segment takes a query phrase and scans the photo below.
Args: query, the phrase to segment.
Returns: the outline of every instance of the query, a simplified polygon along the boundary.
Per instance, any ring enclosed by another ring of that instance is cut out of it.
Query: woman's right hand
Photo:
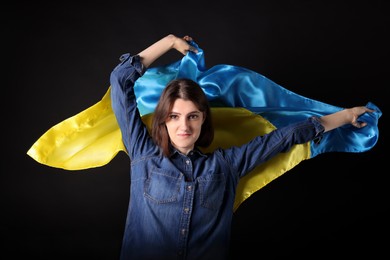
[[[177,37],[176,38],[175,42],[174,40],[173,48],[185,55],[190,51],[197,53],[198,52],[197,48],[189,44],[191,43],[188,43],[192,41],[192,37],[191,37],[187,35],[181,38]]]
[[[171,49],[175,49],[184,55],[186,55],[190,51],[197,53],[199,51],[189,43],[193,39],[189,36],[185,36],[181,38],[176,36],[172,34],[169,34],[153,44],[148,47],[139,53],[138,54],[145,68],[147,68],[157,59]]]

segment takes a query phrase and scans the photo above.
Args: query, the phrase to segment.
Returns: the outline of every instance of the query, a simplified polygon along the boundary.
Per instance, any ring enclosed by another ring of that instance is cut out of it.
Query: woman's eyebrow
[[[201,113],[201,111],[195,110],[196,111],[192,111],[186,114],[197,114]],[[182,113],[173,111],[171,111],[170,114],[175,114],[182,115]]]

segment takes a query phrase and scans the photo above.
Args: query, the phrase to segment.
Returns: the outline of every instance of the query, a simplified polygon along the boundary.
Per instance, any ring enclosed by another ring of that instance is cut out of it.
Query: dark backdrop
[[[236,211],[232,229],[231,259],[245,259],[245,255],[257,255],[262,259],[272,259],[280,257],[298,257],[311,258],[341,256],[377,256],[388,253],[388,193],[385,146],[386,95],[388,85],[389,59],[389,27],[386,1],[271,1],[185,1],[172,3],[168,1],[108,1],[101,5],[91,1],[42,3],[34,1],[26,3],[15,3],[3,8],[3,53],[6,84],[3,88],[3,154],[1,177],[1,230],[3,253],[10,253],[9,259],[32,257],[39,259],[118,259],[129,196],[129,159],[121,152],[107,166],[81,171],[67,171],[42,165],[27,156],[26,151],[49,128],[99,101],[109,87],[109,75],[122,53],[138,51],[171,32],[179,36],[191,35],[204,51],[207,68],[219,64],[231,64],[248,68],[260,73],[298,94],[334,105],[344,107],[363,105],[370,101],[379,106],[384,114],[379,121],[380,137],[376,146],[368,152],[356,154],[344,153],[327,153],[303,162],[250,197]],[[158,61],[164,63],[173,61],[182,56],[172,53]]]

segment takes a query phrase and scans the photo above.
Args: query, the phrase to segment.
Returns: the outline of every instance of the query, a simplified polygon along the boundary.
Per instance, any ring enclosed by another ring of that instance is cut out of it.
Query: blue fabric
[[[260,115],[270,121],[274,126],[278,128],[311,116],[320,116],[333,113],[344,108],[335,106],[301,96],[277,84],[261,74],[242,67],[229,65],[217,65],[208,69],[205,64],[204,51],[194,42],[190,43],[200,50],[196,54],[191,52],[178,61],[168,65],[148,69],[143,77],[136,81],[135,90],[139,109],[142,115],[152,113],[158,101],[161,91],[170,80],[181,77],[190,78],[199,83],[213,106],[242,107]],[[326,152],[363,152],[372,148],[376,143],[379,137],[378,121],[382,114],[381,110],[372,102],[368,102],[366,106],[375,110],[375,113],[364,113],[359,119],[368,123],[366,127],[358,129],[348,125],[326,133],[321,143],[317,145],[311,144],[311,157]]]
[[[121,56],[121,63],[112,71],[110,79],[112,107],[122,133],[122,138],[131,161],[131,176],[130,199],[120,259],[227,259],[236,188],[240,179],[257,166],[281,152],[287,151],[295,144],[305,143],[322,136],[324,127],[311,117],[278,129],[266,135],[257,137],[248,143],[241,146],[215,150],[212,154],[204,154],[196,149],[187,155],[175,151],[171,158],[164,157],[149,135],[147,128],[143,123],[137,109],[136,99],[134,93],[134,84],[140,80],[144,70],[137,56],[125,55]],[[151,86],[144,86],[149,91],[155,89]],[[166,75],[161,75],[162,81],[166,81]]]

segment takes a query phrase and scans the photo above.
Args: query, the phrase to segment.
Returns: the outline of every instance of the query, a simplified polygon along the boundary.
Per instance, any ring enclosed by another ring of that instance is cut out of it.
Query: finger
[[[194,52],[198,50],[193,46],[190,46],[190,49],[189,50]]]
[[[189,46],[188,52],[189,51],[196,53],[198,52],[197,48],[196,48],[193,46]]]
[[[365,127],[367,124],[366,122],[359,122],[358,125],[359,128]]]
[[[368,124],[366,122],[356,121],[352,123],[352,125],[358,128],[361,128],[366,126]]]
[[[186,41],[192,41],[192,37],[188,36],[184,36],[183,39]]]

